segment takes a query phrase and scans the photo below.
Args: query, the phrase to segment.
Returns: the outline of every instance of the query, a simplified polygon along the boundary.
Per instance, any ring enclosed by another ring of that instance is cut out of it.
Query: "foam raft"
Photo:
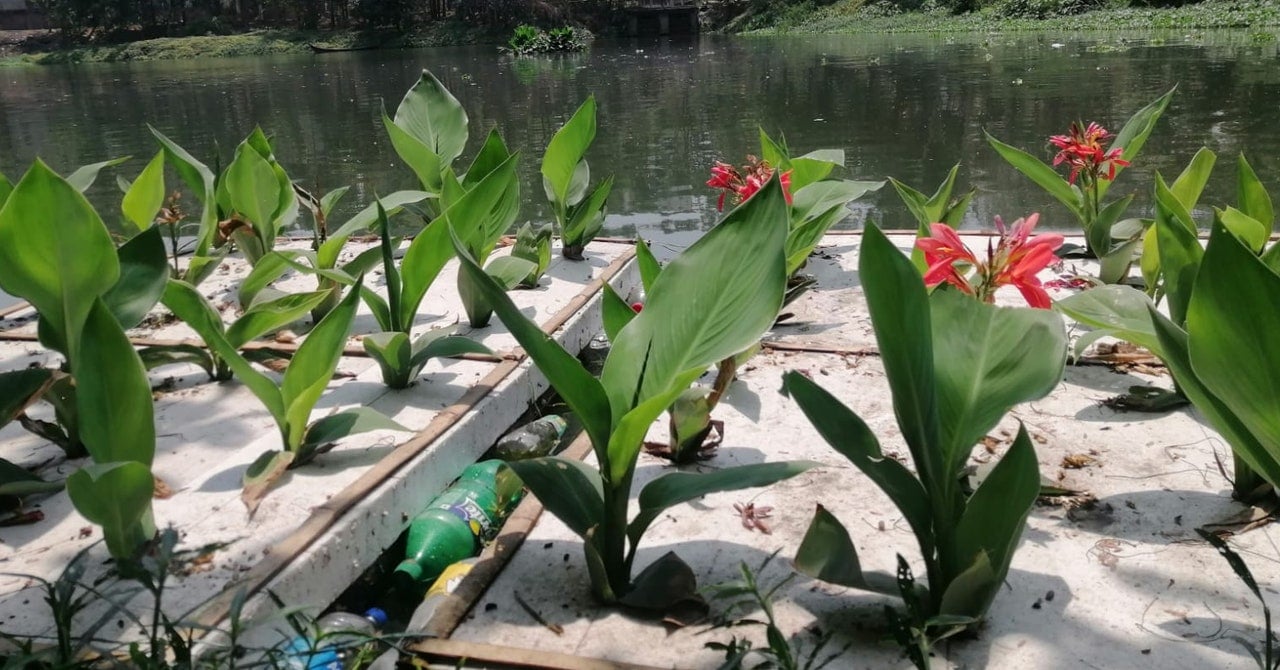
[[[364,356],[357,337],[379,329],[363,305],[338,371],[312,417],[352,406],[371,406],[413,431],[382,431],[349,437],[312,463],[290,472],[267,496],[252,519],[239,499],[241,477],[246,467],[262,452],[280,448],[278,431],[259,401],[239,382],[213,383],[196,367],[170,366],[154,371],[158,444],[153,470],[167,491],[153,502],[157,525],[178,528],[183,548],[226,544],[189,565],[190,573],[171,581],[164,600],[171,617],[200,607],[195,620],[211,626],[224,622],[233,594],[244,589],[251,597],[243,614],[261,620],[273,607],[265,594],[268,589],[291,606],[326,607],[394,542],[414,515],[484,452],[547,388],[545,379],[529,362],[497,318],[486,328],[469,331],[453,279],[458,271],[456,258],[446,267],[419,310],[415,332],[461,322],[459,332],[479,339],[497,353],[496,357],[431,361],[411,389],[391,391],[382,384],[377,364]],[[75,511],[64,492],[31,504],[43,520],[0,530],[0,633],[17,636],[48,635],[53,625],[36,581],[15,573],[53,580],[76,554],[98,541],[101,534]],[[599,329],[600,286],[608,281],[624,295],[638,282],[631,244],[600,242],[590,245],[584,262],[555,259],[538,288],[509,294],[519,307],[571,351],[580,351]],[[59,449],[21,430],[15,422],[0,433],[0,457],[33,468],[47,479],[65,477],[81,463],[65,461]],[[57,362],[35,342],[31,310],[17,309],[0,324],[0,370]],[[228,317],[234,315],[235,288],[248,269],[242,262],[230,261],[199,289]],[[191,340],[197,336],[182,323],[164,319],[162,309],[131,335],[137,344]],[[292,275],[279,285],[286,290],[314,290],[314,278]],[[91,577],[107,557],[100,543],[90,550]],[[150,601],[142,596],[129,603],[138,612],[149,611]],[[99,634],[129,636],[129,630],[111,625]],[[372,274],[366,283],[382,291],[381,274]],[[271,341],[254,345],[289,349],[294,344]],[[51,410],[38,404],[30,410],[40,419]],[[350,245],[349,256],[369,246]]]
[[[1244,645],[1233,639],[1260,640],[1261,608],[1225,562],[1193,529],[1212,524],[1242,532],[1261,516],[1230,499],[1230,485],[1217,463],[1231,461],[1226,444],[1188,408],[1162,414],[1127,413],[1108,407],[1107,400],[1139,384],[1171,385],[1157,360],[1113,356],[1068,367],[1062,385],[1041,401],[1019,406],[972,452],[974,465],[1000,457],[1023,421],[1034,440],[1042,476],[1072,493],[1044,499],[1033,510],[1009,575],[979,636],[939,644],[934,668],[1256,668]],[[766,461],[812,459],[826,466],[766,489],[717,494],[668,510],[646,534],[636,562],[637,570],[672,549],[693,568],[702,587],[738,578],[741,562],[757,569],[774,551],[780,552],[758,578],[767,586],[785,577],[817,503],[827,506],[850,531],[865,569],[894,572],[898,552],[920,565],[913,535],[892,504],[861,473],[824,443],[793,402],[778,393],[785,370],[803,370],[865,418],[891,457],[906,457],[856,272],[859,236],[831,235],[805,269],[819,278],[817,288],[793,305],[794,318],[768,335],[766,349],[745,367],[714,415],[725,422],[725,440],[714,459],[688,468],[702,470]],[[466,657],[479,667],[612,668],[718,668],[725,655],[705,645],[745,636],[758,648],[766,644],[761,627],[672,629],[600,606],[591,599],[580,539],[529,498],[489,554],[432,622],[430,631],[445,638],[421,640],[413,649],[445,668]],[[839,654],[827,668],[911,668],[887,631],[882,607],[896,601],[799,577],[778,593],[774,608],[782,629],[806,652],[823,632],[835,634],[819,657]],[[1237,535],[1232,544],[1253,563],[1264,584],[1279,555],[1274,525]],[[767,534],[744,527],[734,504],[772,507]],[[643,454],[636,473],[635,491],[673,466]],[[666,441],[665,422],[658,422],[649,439]],[[575,452],[589,459],[588,446],[580,439]],[[907,249],[911,238],[895,237]]]

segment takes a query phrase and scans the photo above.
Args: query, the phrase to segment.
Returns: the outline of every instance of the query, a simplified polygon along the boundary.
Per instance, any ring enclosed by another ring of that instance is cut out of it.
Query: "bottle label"
[[[441,505],[440,509],[448,511],[467,523],[473,535],[477,537],[486,537],[493,529],[493,521],[483,508],[470,495],[461,500]]]

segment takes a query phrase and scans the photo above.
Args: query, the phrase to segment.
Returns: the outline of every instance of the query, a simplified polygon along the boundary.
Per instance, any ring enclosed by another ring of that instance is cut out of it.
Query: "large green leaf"
[[[437,332],[421,335],[413,344],[412,364],[419,368],[432,358],[444,358],[460,356],[466,354],[493,354],[492,350],[482,343],[464,336],[441,334]]]
[[[1116,135],[1111,147],[1122,149],[1122,158],[1130,163],[1135,160],[1154,128],[1156,123],[1166,108],[1176,90],[1176,86],[1138,111],[1130,118]],[[1100,200],[1113,182],[1107,180],[1100,180],[1098,187]],[[1126,168],[1122,165],[1115,165],[1116,176]]]
[[[638,498],[640,510],[628,526],[627,533],[631,548],[631,554],[635,552],[641,538],[651,523],[665,510],[675,505],[697,499],[712,493],[768,486],[822,465],[811,461],[784,461],[786,462],[759,463],[715,470],[700,473],[675,471],[664,474],[656,478],[643,487]]]
[[[835,168],[845,166],[845,153],[843,149],[827,149],[812,151],[805,155],[787,160],[782,169],[790,172],[790,183],[793,191],[797,191],[809,185],[827,178]]]
[[[136,235],[118,249],[120,276],[114,284],[101,298],[125,330],[136,327],[162,297],[170,272],[160,228],[154,227]]]
[[[1055,388],[1061,379],[1065,362],[1067,342],[1061,316],[1049,310],[999,307],[979,302],[955,290],[939,290],[931,295],[933,351],[941,450],[947,460],[946,476],[958,477],[973,447],[1014,405],[1043,397]]]
[[[397,153],[414,172],[423,188],[434,195],[438,195],[442,189],[441,175],[444,166],[439,156],[426,145],[394,122],[386,113],[385,108],[382,113],[382,121],[394,148]]]
[[[596,128],[596,104],[594,96],[590,96],[575,112],[568,122],[556,132],[548,146],[541,165],[541,171],[549,191],[554,196],[553,201],[563,206],[570,204],[569,197],[575,175],[586,151],[594,139]]]
[[[552,456],[508,462],[507,466],[515,472],[546,509],[566,524],[569,529],[585,538],[589,532],[604,521],[604,504],[602,483],[598,472],[580,461]]]
[[[1178,222],[1177,216],[1166,216],[1163,203],[1157,202],[1158,215],[1154,224],[1161,269],[1163,276],[1163,290],[1167,298],[1171,319],[1178,324],[1185,323],[1186,312],[1204,252],[1195,231]]]
[[[605,335],[612,342],[618,335],[635,317],[636,313],[626,301],[614,290],[612,286],[606,283],[602,288],[602,323]]]
[[[258,302],[249,309],[226,330],[226,338],[234,347],[238,348],[255,339],[297,321],[326,299],[329,291],[315,291],[306,293],[288,294],[271,300]]]
[[[343,352],[358,303],[362,281],[357,283],[344,299],[313,328],[292,358],[283,378],[280,391],[285,411],[285,424],[282,428],[287,438],[285,450],[296,451],[302,446],[311,411],[330,381]]]
[[[1108,334],[1148,349],[1163,359],[1163,350],[1156,335],[1149,311],[1153,306],[1151,300],[1140,291],[1132,287],[1120,285],[1106,285],[1081,292],[1056,301],[1054,307],[1069,317],[1090,327],[1104,330]]]
[[[401,262],[403,289],[398,317],[404,328],[411,326],[420,304],[428,289],[453,254],[449,242],[450,226],[463,241],[474,240],[502,201],[511,181],[515,179],[515,167],[519,155],[512,155],[493,170],[449,207],[412,241]]]
[[[399,331],[368,334],[361,340],[364,350],[379,365],[384,384],[392,388],[404,388],[408,386],[412,376],[410,369],[412,356],[409,335]]]
[[[1244,214],[1261,223],[1265,226],[1267,235],[1269,235],[1274,225],[1275,218],[1271,198],[1243,154],[1238,157],[1237,176],[1237,195],[1238,207]]]
[[[46,481],[25,469],[5,459],[0,459],[0,509],[11,507],[4,499],[15,497],[20,498],[36,494],[52,492],[60,490],[65,486],[63,481]]]
[[[1172,185],[1171,191],[1188,211],[1195,207],[1212,172],[1216,159],[1216,155],[1206,147],[1202,147],[1195,155]]]
[[[783,247],[788,227],[787,205],[776,177],[744,205],[735,209],[720,223],[665,267],[653,286],[642,312],[617,336],[600,380],[607,391],[615,422],[630,408],[667,391],[676,377],[690,370],[701,370],[754,344],[773,322],[782,303],[786,277]]]
[[[94,304],[84,324],[84,335],[77,353],[70,359],[76,382],[76,402],[80,437],[97,464],[132,460],[149,466],[154,455],[155,441],[154,415],[151,387],[141,360],[115,318],[99,298]]]
[[[1019,431],[1008,452],[1004,455],[970,498],[957,527],[955,556],[966,567],[981,553],[985,553],[995,578],[987,591],[976,593],[968,603],[955,602],[945,613],[981,617],[988,608],[1007,572],[1028,515],[1040,491],[1040,480],[1035,452],[1024,426]]]
[[[584,245],[594,238],[603,225],[607,201],[612,189],[614,178],[611,176],[597,184],[588,197],[575,207],[571,216],[562,232],[563,242],[566,246],[575,245]]]
[[[652,290],[653,285],[661,272],[661,266],[648,245],[643,239],[637,238],[636,243],[636,257],[643,290],[647,293]]]
[[[145,230],[151,227],[158,212],[163,204],[166,193],[164,181],[165,153],[160,150],[133,182],[123,198],[121,206],[124,216],[140,230]]]
[[[149,468],[141,463],[129,462],[97,463],[83,467],[69,477],[66,484],[68,493],[77,510],[88,520],[102,527],[105,542],[110,553],[116,560],[133,557],[143,543],[151,539],[155,532],[151,511],[151,500],[155,484]]]
[[[891,392],[897,420],[927,489],[937,483],[944,465],[935,445],[939,444],[938,402],[935,390],[934,354],[929,299],[921,276],[910,262],[876,226],[870,224],[864,232],[859,261],[859,270]]]
[[[438,156],[442,167],[449,164],[462,153],[468,137],[468,118],[460,103],[431,72],[424,70],[419,80],[405,95],[397,109],[394,123]]]
[[[609,402],[599,381],[586,371],[581,362],[521,312],[506,293],[505,289],[484,271],[466,251],[465,246],[456,234],[451,239],[462,267],[501,320],[551,384],[582,422],[594,446],[602,468],[607,462],[607,454],[603,451],[611,433],[611,413]]]
[[[1262,263],[1233,235],[1220,225],[1214,225],[1187,313],[1190,359],[1195,373],[1209,391],[1224,402],[1262,445],[1266,445],[1271,459],[1280,460],[1280,353],[1271,343],[1272,336],[1280,326],[1280,276]]]
[[[355,434],[377,430],[409,431],[409,429],[383,414],[369,407],[356,407],[344,411],[328,415],[316,421],[307,427],[305,436],[300,451],[305,452],[313,451],[325,445]]]
[[[1261,254],[1270,236],[1271,226],[1233,207],[1229,207],[1225,209],[1215,209],[1215,220],[1231,232],[1244,243],[1255,254]]]
[[[130,156],[124,157],[82,166],[71,173],[66,180],[72,187],[81,192],[87,191],[96,180],[98,176],[103,169],[120,165],[129,160]]]
[[[851,461],[890,498],[911,527],[924,553],[931,554],[934,546],[928,494],[915,477],[903,464],[884,455],[878,441],[867,425],[841,402],[804,375],[792,370],[784,375],[783,392],[794,399],[809,421],[828,444]]]
[[[1012,166],[1066,206],[1078,218],[1083,218],[1084,204],[1081,194],[1049,166],[1027,153],[1002,142],[985,132],[989,144]]]
[[[225,177],[230,207],[243,216],[251,223],[264,250],[272,249],[275,236],[274,216],[280,201],[280,185],[273,165],[245,142],[237,148],[234,160],[228,168]]]
[[[78,190],[37,160],[16,186],[0,211],[0,289],[31,302],[57,341],[67,347],[66,354],[74,356],[83,325],[98,297],[118,280],[120,269],[114,245],[106,228],[94,209]]]
[[[883,573],[863,573],[856,549],[846,529],[834,516],[821,505],[817,505],[814,517],[797,551],[794,563],[797,570],[806,575],[833,584],[874,591],[890,595],[898,595],[898,589],[894,576]]]

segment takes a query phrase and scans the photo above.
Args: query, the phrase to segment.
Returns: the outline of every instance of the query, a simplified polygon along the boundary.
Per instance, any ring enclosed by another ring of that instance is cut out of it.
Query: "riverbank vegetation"
[[[1078,31],[1121,30],[1189,30],[1227,28],[1259,29],[1280,26],[1280,5],[1268,0],[1209,0],[1193,3],[1177,0],[923,0],[837,0],[832,3],[810,0],[794,3],[783,0],[757,0],[751,7],[725,22],[725,29],[733,32],[780,33],[940,32],[1066,30]]]

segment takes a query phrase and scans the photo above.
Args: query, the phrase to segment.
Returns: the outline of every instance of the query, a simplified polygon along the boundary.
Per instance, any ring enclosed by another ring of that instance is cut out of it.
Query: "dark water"
[[[987,228],[996,213],[1008,218],[1043,209],[1045,226],[1071,227],[1064,211],[999,160],[982,139],[982,130],[1048,158],[1047,138],[1076,118],[1099,121],[1115,131],[1133,111],[1177,83],[1179,92],[1133,170],[1123,175],[1112,193],[1137,191],[1145,202],[1154,170],[1172,178],[1202,144],[1220,153],[1220,165],[1205,202],[1234,202],[1230,159],[1245,150],[1263,179],[1280,197],[1280,60],[1275,42],[1257,43],[1243,32],[1157,38],[1062,34],[951,37],[902,35],[756,38],[702,37],[681,41],[599,42],[584,56],[514,60],[487,46],[391,52],[30,68],[0,70],[0,171],[15,179],[36,155],[63,172],[84,163],[132,153],[137,158],[122,170],[132,177],[156,149],[145,125],[151,123],[201,157],[227,156],[256,122],[274,137],[278,155],[292,177],[322,191],[351,183],[350,205],[414,184],[385,138],[378,114],[383,99],[392,110],[423,67],[431,68],[462,101],[472,119],[472,152],[490,127],[499,126],[510,145],[523,151],[524,219],[546,219],[537,165],[549,136],[590,92],[598,98],[600,131],[590,154],[593,175],[617,174],[607,227],[612,234],[660,236],[707,227],[715,220],[715,195],[703,186],[714,159],[737,162],[756,149],[756,127],[784,134],[794,151],[842,146],[853,178],[878,179],[891,175],[930,192],[954,162],[963,162],[961,183],[980,189],[966,226]],[[889,187],[859,203],[849,226],[872,220],[891,227],[909,227],[909,216]],[[110,175],[95,188],[94,199],[107,209],[119,203]]]

